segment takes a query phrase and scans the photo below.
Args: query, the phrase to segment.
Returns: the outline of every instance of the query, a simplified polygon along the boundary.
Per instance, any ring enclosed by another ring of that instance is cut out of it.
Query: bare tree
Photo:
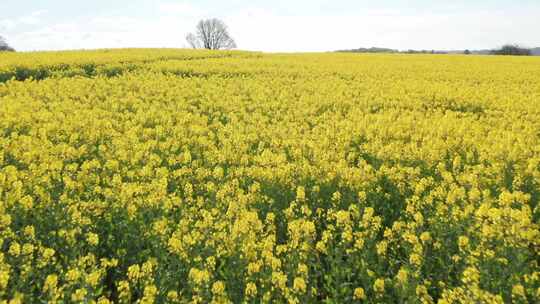
[[[236,48],[236,44],[234,40],[230,35],[227,27],[223,21],[215,18],[212,19],[202,20],[197,24],[195,33],[191,33],[186,36],[186,40],[192,48],[203,48],[212,50],[227,49],[231,49]]]
[[[192,48],[197,49],[202,48],[200,41],[196,35],[192,33],[190,33],[186,36],[186,40]]]
[[[16,50],[9,46],[5,39],[1,36],[0,37],[0,52],[5,51],[10,51],[12,52]]]

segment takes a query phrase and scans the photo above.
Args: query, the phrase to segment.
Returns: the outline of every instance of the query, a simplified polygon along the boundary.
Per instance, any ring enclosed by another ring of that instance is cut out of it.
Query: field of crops
[[[0,54],[0,303],[268,303],[540,303],[540,58],[445,55],[279,54],[132,49],[75,52]]]

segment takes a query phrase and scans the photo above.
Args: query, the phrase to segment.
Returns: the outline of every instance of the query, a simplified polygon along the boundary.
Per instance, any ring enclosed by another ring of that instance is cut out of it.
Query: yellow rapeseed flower
[[[307,286],[303,278],[297,277],[296,277],[293,282],[293,288],[296,292],[301,293],[305,293],[306,291]]]
[[[382,279],[376,279],[373,285],[373,288],[375,292],[380,293],[384,293],[385,287],[385,281]]]
[[[355,300],[362,300],[366,299],[366,297],[364,289],[360,287],[356,288],[355,288],[353,297],[354,297]]]
[[[246,284],[245,293],[246,296],[249,297],[253,297],[257,295],[257,287],[254,283],[250,282]]]

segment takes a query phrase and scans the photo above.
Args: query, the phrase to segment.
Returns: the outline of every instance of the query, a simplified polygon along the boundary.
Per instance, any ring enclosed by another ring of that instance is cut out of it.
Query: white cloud
[[[269,51],[326,51],[351,48],[376,46],[403,49],[429,49],[490,48],[509,42],[517,42],[532,46],[540,45],[535,30],[540,9],[525,9],[510,11],[466,11],[451,7],[434,12],[402,11],[390,9],[369,10],[322,16],[304,15],[284,15],[275,10],[253,7],[232,12],[218,17],[223,18],[241,49]],[[118,47],[182,47],[186,45],[184,39],[185,35],[194,29],[196,23],[200,18],[209,17],[207,11],[186,2],[172,2],[168,1],[160,4],[145,16],[131,16],[101,15],[58,23],[29,25],[38,22],[45,12],[36,12],[20,18],[0,21],[0,27],[12,28],[6,33],[12,45],[21,50],[101,48]],[[24,31],[19,25],[27,22]]]
[[[12,36],[11,42],[17,49],[26,50],[49,49],[49,50],[103,48],[132,47],[183,47],[185,34],[193,28],[197,19],[191,18],[180,18],[172,15],[162,17],[158,19],[138,18],[127,16],[99,16],[76,22],[72,21],[54,24],[45,27],[22,32]]]
[[[14,30],[22,26],[33,26],[39,24],[43,15],[48,12],[45,10],[38,10],[40,11],[35,11],[23,16],[16,18],[6,19],[0,20],[0,29],[8,31]]]
[[[327,51],[341,49],[376,46],[403,49],[434,49],[491,48],[512,41],[533,46],[540,45],[534,29],[539,11],[517,12],[488,11],[468,12],[448,9],[443,12],[428,12],[424,13],[414,12],[403,13],[393,10],[368,10],[360,14],[336,16],[281,16],[266,10],[247,10],[226,18],[232,33],[240,47],[247,49],[282,52],[293,51]]]
[[[41,21],[41,16],[47,13],[47,11],[45,10],[38,10],[40,11],[35,11],[29,14],[18,19],[18,22],[22,24],[29,25],[35,25],[40,23]]]
[[[8,30],[8,31],[13,29],[14,27],[15,29],[16,24],[15,20],[9,19],[2,19],[4,20],[0,20],[0,29],[3,30]]]
[[[205,15],[205,11],[186,2],[175,3],[165,2],[156,6],[156,12],[148,12],[148,16],[136,16],[102,15],[89,17],[49,24],[45,26],[29,28],[18,31],[13,30],[10,36],[10,43],[20,50],[34,50],[45,49],[50,50],[131,47],[185,47],[185,35],[193,29],[197,21]],[[0,21],[0,26],[8,26],[13,29],[23,22],[27,24],[35,24],[39,21],[38,17],[46,12],[39,11],[20,18],[15,22],[11,20]],[[152,19],[152,13],[159,14]]]
[[[192,17],[202,17],[207,13],[203,10],[187,2],[165,2],[158,5],[158,11],[165,15],[185,16]]]

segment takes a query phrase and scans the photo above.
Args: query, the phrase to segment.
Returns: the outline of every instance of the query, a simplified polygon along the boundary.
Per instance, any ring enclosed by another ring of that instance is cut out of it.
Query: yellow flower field
[[[0,54],[0,303],[453,303],[540,303],[540,58],[445,55],[274,54],[178,50],[125,49],[121,50]]]

